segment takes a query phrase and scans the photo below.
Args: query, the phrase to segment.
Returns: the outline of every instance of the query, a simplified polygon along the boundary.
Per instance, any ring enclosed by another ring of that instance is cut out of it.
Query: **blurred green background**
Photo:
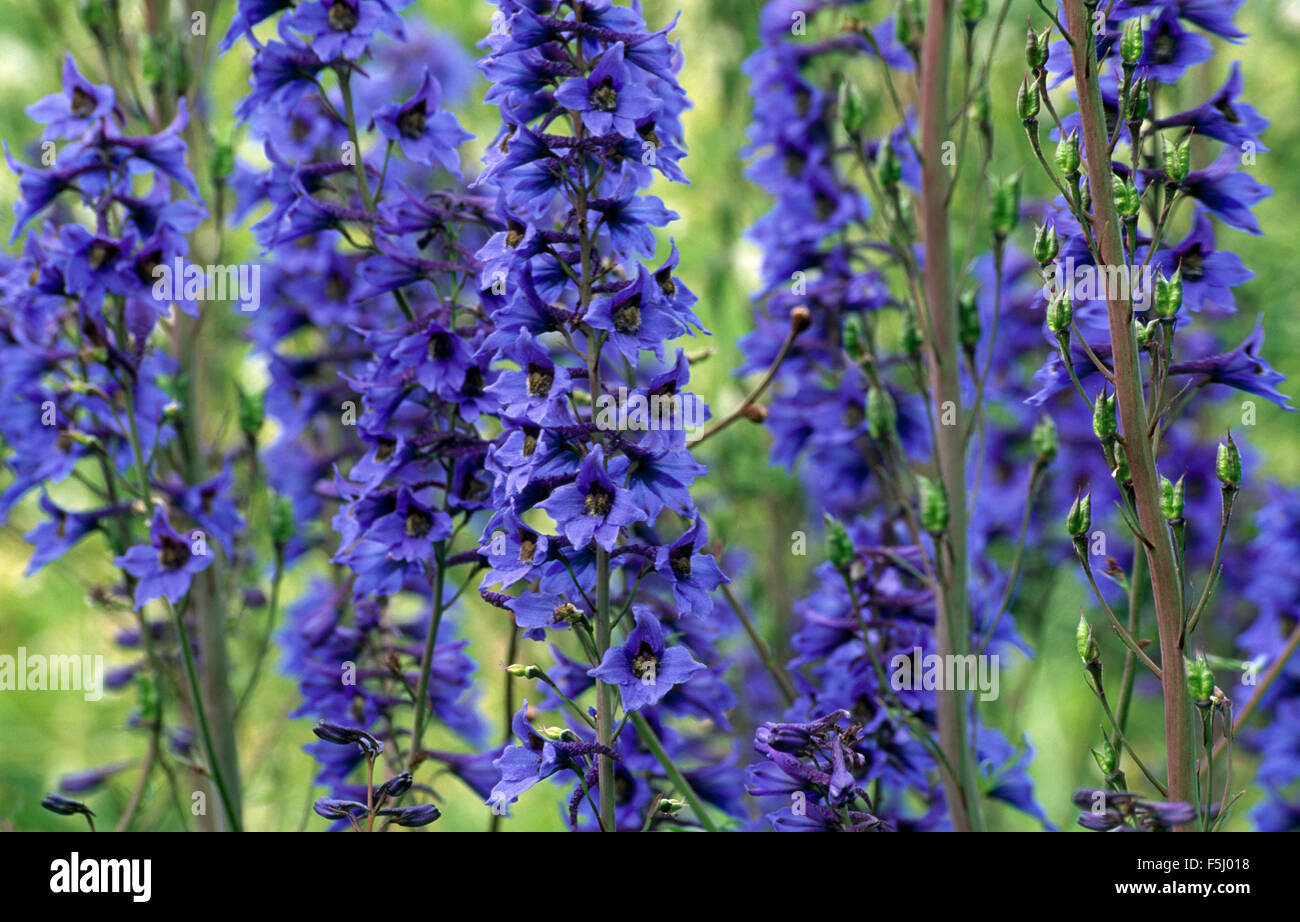
[[[766,199],[741,173],[752,99],[740,66],[756,44],[758,0],[645,0],[646,21],[657,27],[683,7],[678,31],[687,62],[681,79],[695,106],[686,118],[689,186],[663,186],[656,190],[683,219],[670,229],[682,252],[681,278],[695,290],[716,356],[693,370],[693,383],[719,414],[737,405],[744,391],[730,371],[740,362],[735,340],[749,328],[759,255],[741,234],[767,207]],[[1239,335],[1246,334],[1258,310],[1266,313],[1268,359],[1291,379],[1300,374],[1300,316],[1292,305],[1300,287],[1299,234],[1293,210],[1300,198],[1300,120],[1293,105],[1300,75],[1300,0],[1250,0],[1237,22],[1252,38],[1193,77],[1184,103],[1218,88],[1231,58],[1240,56],[1246,78],[1246,98],[1274,121],[1254,174],[1275,191],[1257,210],[1264,238],[1221,230],[1220,245],[1238,252],[1257,278],[1237,291]],[[710,468],[701,499],[715,537],[747,551],[754,566],[738,580],[769,636],[781,647],[793,627],[789,604],[805,592],[807,571],[820,556],[791,557],[789,539],[792,530],[818,531],[804,511],[797,481],[767,464],[767,438],[759,428],[739,424],[711,443],[703,455]],[[1034,667],[1017,660],[1005,674],[995,722],[1014,733],[1028,732],[1038,752],[1031,770],[1039,799],[1058,826],[1071,828],[1074,811],[1067,798],[1076,787],[1098,783],[1084,740],[1093,738],[1101,715],[1081,681],[1073,648],[1073,626],[1083,594],[1067,567],[1061,579],[1032,589],[1051,598]],[[38,801],[66,773],[140,755],[142,735],[122,728],[135,694],[111,695],[91,706],[78,693],[0,693],[0,829],[64,829],[81,822],[42,811]],[[30,580],[21,575],[30,551],[22,536],[38,519],[31,497],[0,532],[0,653],[78,650],[105,654],[109,666],[125,661],[110,642],[117,627],[84,599],[87,586],[112,579],[105,547],[95,538]],[[63,55],[71,50],[93,82],[105,77],[72,1],[0,0],[0,135],[20,157],[39,133],[22,108],[58,87]],[[293,683],[277,674],[265,677],[240,733],[247,827],[254,829],[320,828],[324,823],[308,813],[314,764],[300,747],[310,739],[310,720],[289,721],[285,714],[299,702]],[[1025,16],[1036,9],[1028,0],[1013,4],[989,84],[1003,152],[1020,141],[1013,111]],[[411,8],[470,48],[488,30],[492,6],[464,0],[421,0]],[[1265,457],[1270,474],[1292,483],[1300,474],[1300,431],[1288,420],[1264,423],[1247,438]],[[247,88],[248,51],[241,46],[216,63],[212,118],[224,123]],[[470,626],[489,716],[500,712],[499,672],[505,641],[489,629]],[[485,829],[487,813],[474,796],[451,779],[439,783],[445,818],[432,829]],[[518,805],[506,829],[563,829],[554,796],[541,792]],[[480,81],[461,121],[484,140],[493,135],[495,109],[478,104],[486,86]],[[1159,708],[1147,699],[1137,708],[1133,739],[1149,750],[1158,743]],[[126,771],[89,803],[114,818],[127,798],[133,774]],[[0,168],[0,239],[8,239],[17,178]],[[173,823],[165,796],[154,796],[144,814],[145,822]],[[993,828],[1036,828],[1032,822],[1007,810],[992,815]],[[224,1],[210,31],[223,34],[234,4]],[[239,354],[215,358],[238,375]],[[1047,182],[1030,172],[1030,192],[1044,193]],[[254,252],[245,232],[229,245]],[[301,578],[286,585],[286,599],[293,600]],[[1225,424],[1232,420],[1230,403],[1220,405]],[[456,745],[434,733],[433,745]],[[237,336],[238,317],[227,326]]]

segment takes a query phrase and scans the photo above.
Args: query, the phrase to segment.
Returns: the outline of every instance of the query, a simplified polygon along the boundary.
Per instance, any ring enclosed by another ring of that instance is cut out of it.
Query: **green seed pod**
[[[1036,34],[1033,29],[1029,27],[1027,35],[1025,49],[1026,63],[1030,70],[1036,72],[1041,69],[1048,59],[1048,39],[1050,35],[1050,30],[1046,30],[1040,35]]]
[[[1103,732],[1101,748],[1092,750],[1092,754],[1103,776],[1108,777],[1113,774],[1118,766],[1118,754]]]
[[[287,544],[295,533],[294,513],[291,500],[287,496],[275,495],[270,512],[270,534],[273,544],[277,547],[282,547]]]
[[[1056,426],[1052,418],[1044,413],[1032,431],[1031,438],[1031,445],[1038,460],[1045,464],[1050,464],[1057,456],[1059,449],[1059,438]]]
[[[1054,224],[1046,224],[1036,228],[1035,239],[1033,247],[1033,256],[1040,266],[1045,266],[1050,263],[1059,255],[1060,243]]]
[[[1163,158],[1164,168],[1169,181],[1176,184],[1181,182],[1187,177],[1190,166],[1190,136],[1181,143],[1173,144],[1166,139],[1163,148]]]
[[[1183,299],[1183,287],[1180,267],[1170,278],[1166,279],[1161,269],[1156,278],[1155,314],[1159,317],[1168,319],[1174,317],[1182,307]]]
[[[896,428],[897,412],[894,400],[887,390],[873,386],[868,389],[866,405],[866,416],[869,434],[877,440],[883,439],[893,434]]]
[[[1214,677],[1203,655],[1187,664],[1186,682],[1189,692],[1193,700],[1199,704],[1208,703],[1214,692]]]
[[[1137,215],[1140,205],[1140,197],[1131,180],[1126,181],[1117,176],[1112,176],[1112,191],[1114,198],[1117,212],[1121,217],[1130,218]]]
[[[1161,513],[1166,520],[1172,522],[1182,519],[1185,507],[1185,498],[1184,489],[1185,475],[1175,483],[1170,482],[1167,478],[1161,477]]]
[[[1079,538],[1087,534],[1091,526],[1091,506],[1090,493],[1077,496],[1067,515],[1067,532],[1071,537]]]
[[[1092,629],[1082,612],[1076,630],[1076,650],[1082,662],[1085,666],[1095,663],[1099,660],[1100,654],[1099,647],[1093,635]]]
[[[1056,146],[1055,161],[1057,166],[1065,176],[1069,177],[1078,173],[1081,165],[1081,158],[1079,150],[1078,133],[1073,131]]]
[[[1144,48],[1144,42],[1141,18],[1129,20],[1125,25],[1120,43],[1121,57],[1124,64],[1135,65],[1142,56]]]
[[[856,361],[863,353],[864,333],[861,316],[857,314],[850,314],[844,320],[842,332],[842,342],[844,351]]]
[[[889,189],[898,183],[901,178],[902,169],[901,164],[891,144],[887,142],[881,144],[876,160],[878,180],[883,188]]]
[[[958,11],[960,16],[968,26],[972,27],[984,19],[988,12],[989,6],[988,0],[962,0]]]
[[[1040,109],[1040,103],[1037,92],[1031,85],[1027,77],[1022,82],[1017,94],[1016,105],[1017,114],[1023,125],[1035,123]]]
[[[915,34],[912,23],[912,19],[905,7],[905,3],[900,3],[895,19],[895,37],[899,43],[905,47],[911,45],[915,40]]]
[[[1072,303],[1068,293],[1063,293],[1060,297],[1050,303],[1047,309],[1047,321],[1050,331],[1056,334],[1060,334],[1068,330],[1073,319]]]
[[[837,518],[827,513],[824,517],[826,528],[826,544],[827,556],[831,563],[838,569],[844,569],[851,563],[855,555],[855,549],[853,543],[844,526]]]
[[[991,204],[991,226],[995,236],[1004,239],[1015,229],[1020,217],[1021,185],[1021,174],[1017,173],[998,184],[995,188]]]
[[[1142,78],[1135,82],[1130,92],[1126,115],[1129,122],[1139,122],[1146,118],[1149,111],[1150,101],[1150,92],[1146,79]]]
[[[978,344],[981,334],[981,324],[975,292],[968,291],[962,294],[959,300],[959,340],[962,346],[968,349],[974,349]]]
[[[867,110],[862,95],[850,80],[845,79],[840,83],[839,104],[841,122],[846,132],[851,136],[857,135],[865,124],[867,117]]]
[[[247,393],[241,388],[236,387],[238,410],[238,418],[241,432],[249,439],[255,439],[263,425],[265,413],[264,408],[264,392]]]
[[[917,357],[920,353],[923,343],[923,339],[917,326],[915,317],[911,308],[905,307],[903,313],[902,347],[905,354],[912,358]]]
[[[1229,432],[1226,442],[1219,442],[1216,459],[1216,475],[1225,488],[1235,488],[1239,486],[1243,476],[1242,464],[1239,451]]]
[[[1093,407],[1093,430],[1096,437],[1100,440],[1105,441],[1115,436],[1117,431],[1116,408],[1115,397],[1102,391],[1098,394]]]
[[[1113,462],[1112,476],[1115,481],[1120,484],[1125,484],[1131,481],[1131,474],[1125,451],[1116,446],[1113,453]]]
[[[921,524],[926,531],[933,535],[943,534],[948,525],[950,512],[948,499],[944,485],[923,476],[918,476]]]
[[[1153,341],[1155,333],[1159,320],[1152,320],[1144,325],[1135,320],[1136,332],[1136,339],[1139,347],[1145,347]]]

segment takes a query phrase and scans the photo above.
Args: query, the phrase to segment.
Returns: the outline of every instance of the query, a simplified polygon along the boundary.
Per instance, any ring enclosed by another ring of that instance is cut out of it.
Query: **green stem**
[[[661,764],[671,781],[694,811],[697,818],[708,832],[717,832],[718,828],[696,793],[674,762],[649,724],[638,711],[631,714],[631,720],[642,741]]]

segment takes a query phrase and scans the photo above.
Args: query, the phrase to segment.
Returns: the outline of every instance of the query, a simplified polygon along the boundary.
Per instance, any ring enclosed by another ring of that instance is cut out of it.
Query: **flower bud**
[[[897,419],[896,404],[887,389],[877,387],[873,385],[868,390],[866,405],[866,417],[869,434],[875,439],[880,440],[892,435],[895,430]]]
[[[533,679],[540,678],[543,674],[541,669],[535,665],[531,664],[512,664],[506,667],[506,671],[512,676],[525,679]]]
[[[991,226],[995,236],[1004,239],[1015,229],[1020,217],[1021,185],[1021,174],[1017,173],[999,183],[995,188],[991,204]]]
[[[1190,135],[1180,143],[1172,144],[1165,139],[1163,150],[1163,159],[1165,172],[1170,182],[1177,184],[1186,179],[1190,168]]]
[[[798,306],[791,311],[790,318],[791,331],[797,336],[805,331],[811,326],[812,320],[812,316],[810,310],[804,306]]]
[[[1161,477],[1161,495],[1160,506],[1163,517],[1168,521],[1172,522],[1182,519],[1185,506],[1184,487],[1185,475],[1175,483],[1170,482],[1167,478]]]
[[[1114,437],[1117,431],[1116,408],[1114,395],[1109,396],[1103,391],[1098,394],[1094,403],[1093,414],[1093,430],[1096,437],[1100,440],[1104,441]]]
[[[1062,293],[1060,297],[1050,303],[1047,309],[1047,322],[1050,331],[1056,334],[1060,334],[1069,329],[1073,318],[1072,302],[1068,293]]]
[[[826,542],[827,556],[832,565],[841,570],[847,567],[855,555],[855,547],[843,524],[835,517],[826,512],[824,517],[826,528]]]
[[[1035,239],[1033,247],[1033,256],[1040,266],[1045,266],[1050,263],[1059,255],[1060,247],[1059,238],[1053,224],[1046,224],[1036,228]]]
[[[1036,123],[1040,107],[1040,102],[1036,90],[1030,83],[1027,77],[1023,81],[1017,93],[1016,106],[1017,113],[1023,125],[1028,126],[1031,122]]]
[[[1239,451],[1229,432],[1226,442],[1219,442],[1216,459],[1216,475],[1225,488],[1235,488],[1240,485],[1243,475],[1242,464]]]
[[[1120,42],[1121,57],[1124,64],[1135,65],[1142,56],[1144,48],[1144,42],[1141,19],[1135,18],[1126,22]]]
[[[1032,431],[1031,438],[1031,443],[1037,459],[1044,464],[1050,464],[1058,454],[1059,448],[1059,438],[1056,426],[1052,418],[1044,413]]]
[[[63,796],[57,793],[51,792],[42,799],[41,806],[50,811],[62,815],[69,815],[80,814],[91,818],[95,815],[86,804]]]
[[[1076,650],[1082,662],[1086,666],[1097,662],[1100,656],[1100,651],[1091,627],[1081,612],[1076,631]]]
[[[1057,145],[1055,160],[1057,166],[1065,176],[1069,177],[1078,173],[1081,165],[1081,158],[1079,150],[1078,133],[1073,131]]]
[[[1161,270],[1157,275],[1156,284],[1155,302],[1154,306],[1156,315],[1161,318],[1173,318],[1182,307],[1183,299],[1183,287],[1181,273],[1181,267],[1167,280]]]
[[[923,528],[932,535],[938,535],[945,531],[948,526],[950,511],[948,499],[944,485],[923,476],[918,476],[918,483],[921,523]]]
[[[1091,526],[1091,508],[1090,493],[1077,496],[1068,513],[1066,526],[1067,532],[1071,537],[1078,538],[1086,535]]]
[[[264,408],[264,392],[249,393],[236,386],[237,396],[238,418],[241,431],[248,439],[255,440],[263,425],[265,413]]]

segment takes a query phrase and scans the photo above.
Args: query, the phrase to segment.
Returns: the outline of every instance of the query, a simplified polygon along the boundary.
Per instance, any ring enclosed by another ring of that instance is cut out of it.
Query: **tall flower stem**
[[[926,259],[923,280],[929,327],[928,366],[937,425],[936,442],[940,477],[949,499],[950,517],[943,539],[935,542],[942,569],[935,632],[938,656],[969,654],[971,644],[967,589],[965,449],[964,426],[941,424],[948,413],[961,420],[960,350],[947,211],[949,177],[938,153],[947,139],[952,0],[931,0],[925,27],[921,79],[920,115],[922,151],[922,215]],[[967,736],[966,693],[950,690],[936,692],[940,746],[951,769],[941,768],[955,830],[980,832],[984,826],[973,754]]]
[[[1132,479],[1133,496],[1152,585],[1161,656],[1168,799],[1193,804],[1195,797],[1192,774],[1193,740],[1190,700],[1184,679],[1179,583],[1172,542],[1160,509],[1160,486],[1153,453],[1147,437],[1148,423],[1131,304],[1127,293],[1108,292],[1107,309],[1116,401],[1124,436],[1123,445]],[[1064,0],[1066,21],[1072,41],[1071,50],[1092,203],[1091,221],[1097,245],[1097,264],[1114,267],[1124,264],[1119,220],[1113,196],[1105,116],[1096,69],[1090,13],[1083,0]]]
[[[431,602],[430,623],[426,635],[415,696],[410,749],[408,756],[408,770],[412,770],[419,763],[428,701],[428,691],[433,660],[436,650],[436,637],[442,621],[445,578],[445,559],[446,549],[443,542],[436,542],[435,547],[435,560],[436,570],[431,581]]]

